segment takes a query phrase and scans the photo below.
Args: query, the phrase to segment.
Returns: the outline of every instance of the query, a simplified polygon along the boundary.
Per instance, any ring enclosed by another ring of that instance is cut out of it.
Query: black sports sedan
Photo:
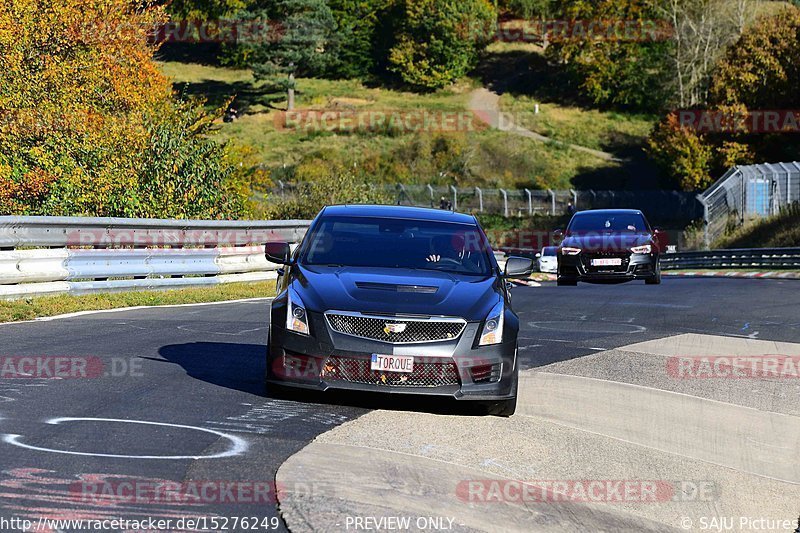
[[[390,206],[335,206],[324,208],[311,225],[301,245],[290,255],[288,243],[268,243],[267,259],[284,266],[279,271],[278,294],[272,304],[267,357],[267,381],[269,391],[286,387],[320,390],[338,389],[445,396],[460,400],[486,402],[491,414],[508,417],[515,412],[518,379],[517,348],[519,321],[512,308],[507,278],[531,274],[532,260],[524,258],[509,258],[502,272],[476,217],[440,210]]]
[[[641,211],[619,209],[582,211],[575,214],[571,220],[558,250],[558,285],[577,285],[578,281],[601,283],[610,283],[644,279],[647,284],[661,284],[660,254],[662,234],[658,230],[653,230]]]

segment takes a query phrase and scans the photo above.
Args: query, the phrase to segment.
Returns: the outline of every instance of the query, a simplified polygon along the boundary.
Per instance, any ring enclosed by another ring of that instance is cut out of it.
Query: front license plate
[[[398,356],[393,356],[374,354],[373,353],[371,361],[371,370],[407,373],[413,372],[414,361],[414,357]]]
[[[610,258],[608,259],[592,259],[592,266],[622,266],[622,258]]]

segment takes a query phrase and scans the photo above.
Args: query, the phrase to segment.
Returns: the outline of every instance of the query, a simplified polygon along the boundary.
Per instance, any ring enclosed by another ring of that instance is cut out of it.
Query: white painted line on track
[[[192,460],[226,458],[240,455],[248,450],[248,442],[239,437],[211,429],[194,426],[147,421],[104,418],[81,418],[64,417],[46,420],[45,424],[56,425],[67,422],[82,422],[90,421],[135,424],[185,429],[202,432],[215,435],[230,442],[231,446],[226,450],[215,454],[190,456],[191,455],[169,455],[161,456],[110,454],[72,451],[41,447],[26,444],[21,441],[22,435],[4,434],[2,440],[6,443],[34,451],[81,456],[128,459],[166,460]]]

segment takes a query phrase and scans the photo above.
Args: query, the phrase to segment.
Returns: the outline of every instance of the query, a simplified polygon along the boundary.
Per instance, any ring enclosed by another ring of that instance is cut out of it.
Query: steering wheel
[[[439,261],[435,262],[432,262],[433,265],[448,264],[452,265],[461,266],[462,264],[460,260],[452,258],[446,257],[441,257]]]

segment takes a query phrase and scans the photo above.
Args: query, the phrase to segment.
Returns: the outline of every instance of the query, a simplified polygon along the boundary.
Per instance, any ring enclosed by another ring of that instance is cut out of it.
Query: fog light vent
[[[475,366],[470,369],[473,381],[476,383],[490,383],[499,381],[501,373],[501,363],[490,364]]]

